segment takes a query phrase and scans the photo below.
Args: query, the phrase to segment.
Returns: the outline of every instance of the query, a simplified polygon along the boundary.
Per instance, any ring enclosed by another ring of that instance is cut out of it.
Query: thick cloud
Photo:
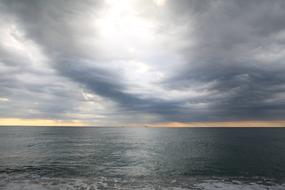
[[[19,0],[6,0],[0,2],[0,31],[1,35],[0,54],[0,90],[1,117],[36,118],[47,118],[63,120],[77,120],[97,124],[112,125],[132,123],[147,123],[165,121],[205,121],[250,119],[254,120],[265,119],[283,119],[285,111],[285,65],[283,61],[285,57],[284,45],[285,39],[285,3],[281,1],[246,1],[162,0],[146,1],[142,0],[68,1]]]
[[[196,21],[196,37],[198,44],[189,58],[192,59],[175,78],[170,80],[171,88],[180,88],[195,83],[202,84],[209,83],[213,85],[209,88],[220,95],[225,94],[222,98],[215,99],[213,109],[215,115],[215,110],[221,110],[221,117],[228,119],[270,119],[281,118],[284,113],[284,86],[285,78],[283,73],[285,68],[284,61],[284,33],[285,22],[283,18],[285,14],[283,10],[285,5],[284,1],[276,1],[272,2],[266,1],[210,1],[204,4],[203,8],[198,8],[194,10],[195,14],[193,15]],[[185,7],[193,5],[188,2],[182,5],[176,6],[180,13],[185,14]],[[175,81],[172,85],[171,81]]]

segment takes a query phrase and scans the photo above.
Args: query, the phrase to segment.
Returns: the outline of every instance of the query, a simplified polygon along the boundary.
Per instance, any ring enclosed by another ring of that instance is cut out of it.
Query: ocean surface
[[[247,189],[262,190],[270,189],[277,190],[285,190],[285,128],[161,128],[112,128],[48,127],[0,127],[0,189],[31,190],[62,189],[67,190],[78,189],[82,190],[109,189],[172,189],[179,190],[183,189],[210,190],[220,189],[225,190]]]

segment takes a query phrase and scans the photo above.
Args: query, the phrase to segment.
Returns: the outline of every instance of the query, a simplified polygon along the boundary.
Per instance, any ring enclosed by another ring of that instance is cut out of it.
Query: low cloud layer
[[[0,118],[43,119],[80,122],[95,125],[125,125],[170,122],[256,120],[284,119],[285,109],[285,20],[285,1],[245,0],[238,1],[224,0],[174,0],[121,0],[97,0],[74,1],[52,0],[2,0],[0,6]]]

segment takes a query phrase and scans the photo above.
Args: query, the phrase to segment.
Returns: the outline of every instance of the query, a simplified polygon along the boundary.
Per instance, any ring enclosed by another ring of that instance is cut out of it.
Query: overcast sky
[[[36,119],[55,120],[105,126],[124,125],[145,125],[172,122],[195,122],[254,120],[281,120],[285,118],[285,0],[279,0],[124,0],[0,0],[0,118]]]

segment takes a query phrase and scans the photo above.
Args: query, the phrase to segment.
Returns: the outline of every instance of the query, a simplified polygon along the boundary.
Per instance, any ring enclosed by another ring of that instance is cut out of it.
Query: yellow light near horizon
[[[9,118],[1,118],[0,121],[0,126],[9,126],[13,125],[20,126],[86,126],[86,123],[81,122],[76,120],[77,121],[67,121],[57,120],[39,119],[27,119]]]
[[[176,128],[199,127],[285,127],[285,120],[277,120],[273,121],[231,121],[209,122],[169,122],[157,123],[146,125],[149,127],[165,127]],[[0,126],[71,126],[69,127],[76,126],[96,126],[95,124],[85,123],[77,120],[69,121],[56,120],[42,119],[30,119],[8,118],[3,118],[1,119],[0,120]],[[132,124],[131,124],[127,126],[130,127],[146,127],[142,125]]]
[[[171,122],[157,123],[149,126],[154,127],[175,127],[179,128],[196,127],[285,127],[285,120],[265,121],[260,121],[256,120],[258,121],[229,121],[211,122],[212,121],[206,122]]]

